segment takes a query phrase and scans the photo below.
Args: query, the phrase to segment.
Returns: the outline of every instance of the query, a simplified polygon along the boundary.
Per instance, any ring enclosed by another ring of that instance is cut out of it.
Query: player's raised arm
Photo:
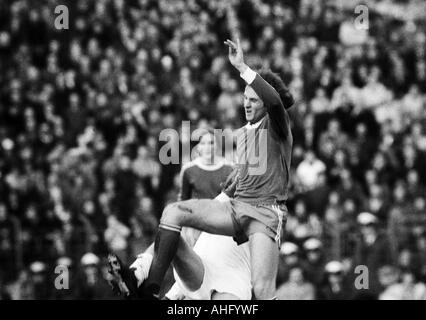
[[[242,49],[238,38],[236,44],[230,40],[225,41],[225,43],[229,48],[229,59],[231,63],[240,73],[240,75],[245,81],[256,93],[263,102],[267,112],[270,116],[271,123],[274,130],[281,136],[286,136],[290,125],[289,117],[286,110],[292,106],[294,102],[294,100],[288,89],[279,76],[269,71],[265,72],[266,81],[262,76],[251,69],[245,64]],[[270,83],[274,83],[274,87],[270,84]]]

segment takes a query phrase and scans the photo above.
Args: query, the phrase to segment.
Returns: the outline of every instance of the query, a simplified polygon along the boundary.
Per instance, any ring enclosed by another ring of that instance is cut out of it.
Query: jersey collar
[[[259,127],[261,123],[261,122],[266,118],[264,117],[257,122],[253,124],[249,122],[244,126],[248,129],[254,129]]]
[[[220,159],[217,164],[211,165],[207,165],[203,164],[200,158],[195,158],[197,159],[194,159],[193,163],[200,168],[207,171],[212,171],[217,170],[224,166],[225,165],[225,161],[224,159]]]

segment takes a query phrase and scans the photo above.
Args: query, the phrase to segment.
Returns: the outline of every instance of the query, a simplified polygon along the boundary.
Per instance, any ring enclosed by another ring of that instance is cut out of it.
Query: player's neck
[[[247,122],[247,123],[249,126],[253,126],[257,127],[264,118],[265,116],[264,114],[263,116],[257,119],[253,119],[253,120]]]
[[[214,170],[220,168],[223,164],[223,158],[219,157],[220,156],[216,156],[212,158],[206,158],[200,157],[195,160],[195,163],[202,168],[208,170]]]

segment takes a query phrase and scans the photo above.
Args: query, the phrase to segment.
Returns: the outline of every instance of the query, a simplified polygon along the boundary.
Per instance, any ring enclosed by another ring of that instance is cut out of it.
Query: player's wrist
[[[248,65],[243,62],[241,63],[239,63],[235,65],[235,68],[240,72],[238,73],[242,74],[249,68]]]

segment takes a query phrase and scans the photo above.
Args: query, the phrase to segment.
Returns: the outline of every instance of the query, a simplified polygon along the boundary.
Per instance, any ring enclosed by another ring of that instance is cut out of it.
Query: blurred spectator
[[[348,139],[345,133],[341,131],[340,124],[337,119],[331,119],[328,124],[326,131],[322,133],[319,139],[319,148],[321,156],[330,161],[334,155],[337,150],[343,148],[347,147]]]
[[[378,271],[378,279],[382,288],[381,292],[379,295],[378,299],[381,300],[386,300],[390,297],[388,292],[391,287],[398,283],[399,277],[399,270],[395,267],[389,265],[381,267]]]
[[[380,294],[380,300],[426,300],[426,286],[424,283],[418,282],[415,275],[411,270],[407,269],[403,269],[401,273],[401,280],[400,282],[389,285],[385,291]]]
[[[325,259],[323,251],[324,250],[321,241],[315,238],[310,238],[303,243],[303,248],[306,253],[306,257],[303,265],[306,275],[306,279],[314,285],[316,290],[319,290],[325,277]]]
[[[338,261],[330,261],[325,267],[326,276],[324,284],[320,290],[318,296],[319,299],[324,300],[346,300],[351,298],[351,292],[348,288],[347,278],[344,273],[344,269],[342,263]]]
[[[119,221],[114,215],[110,215],[107,220],[107,228],[104,236],[109,250],[115,253],[119,256],[122,261],[126,261],[128,244],[128,238],[130,234],[131,230],[124,224]]]
[[[305,202],[301,199],[296,201],[294,209],[294,216],[290,215],[288,216],[286,225],[287,237],[289,239],[293,242],[299,245],[303,244],[305,240],[311,237],[320,237],[322,230],[321,223],[319,219],[316,214],[312,214],[308,212],[306,206]]]
[[[358,215],[357,220],[360,226],[360,236],[356,244],[355,253],[354,266],[363,265],[367,267],[369,274],[373,275],[369,281],[369,286],[368,291],[364,294],[375,295],[379,294],[380,286],[377,276],[380,268],[386,265],[392,265],[395,261],[393,256],[392,258],[392,253],[387,236],[378,229],[378,218],[369,212],[363,212]]]
[[[301,261],[299,254],[299,249],[297,245],[291,242],[284,242],[280,249],[279,263],[277,277],[277,288],[283,283],[288,280],[290,270],[295,267],[297,267],[300,265]]]
[[[395,0],[370,3],[369,30],[354,29],[352,2],[323,6],[321,2],[299,1],[285,3],[275,0],[263,2],[234,1],[229,9],[227,0],[211,1],[166,0],[77,2],[68,4],[74,16],[66,33],[55,29],[53,8],[59,1],[30,3],[26,0],[13,0],[0,3],[0,197],[0,278],[7,287],[22,288],[10,297],[32,297],[33,276],[29,268],[34,261],[42,262],[49,271],[60,257],[71,257],[75,276],[84,268],[77,263],[87,251],[101,257],[109,250],[117,250],[124,261],[151,241],[152,231],[165,205],[177,199],[178,173],[187,159],[180,154],[187,137],[178,137],[180,164],[161,164],[157,154],[166,141],[158,141],[162,129],[181,130],[181,120],[190,120],[192,130],[204,126],[235,129],[244,123],[240,107],[242,83],[229,68],[222,40],[231,37],[229,30],[238,30],[250,65],[270,67],[284,78],[297,101],[291,112],[294,142],[289,203],[290,212],[284,240],[296,242],[298,253],[281,256],[288,277],[289,266],[304,265],[312,254],[303,244],[312,237],[321,241],[322,259],[372,264],[370,274],[373,283],[378,283],[377,269],[384,265],[419,269],[419,281],[425,281],[425,248],[426,114],[425,5],[420,1],[406,0],[395,10]],[[362,211],[368,211],[378,218],[374,226],[364,226],[355,220]],[[333,295],[329,285],[327,297],[348,296],[337,289]],[[416,12],[416,17],[408,22],[401,12]],[[402,257],[404,264],[399,266],[394,257]],[[278,282],[287,281],[280,272]],[[390,239],[381,232],[385,226]],[[393,259],[384,258],[390,250]]]
[[[320,160],[316,158],[315,154],[312,150],[308,150],[305,154],[305,158],[298,166],[296,172],[297,177],[301,183],[303,190],[307,191],[312,189],[316,187],[318,183],[318,179],[319,175],[325,171],[326,167],[324,163]]]
[[[113,295],[112,291],[105,277],[106,273],[100,265],[100,260],[95,254],[91,253],[87,253],[82,256],[80,263],[82,268],[76,276],[77,287],[75,288],[76,292],[75,294],[77,299],[90,300],[111,299]]]
[[[288,281],[279,286],[276,293],[278,300],[313,300],[315,297],[315,293],[314,286],[310,283],[306,281],[304,276],[303,271],[300,267],[293,267],[289,272],[289,277]]]
[[[0,273],[0,278],[7,282],[12,279],[16,269],[18,267],[16,259],[16,255],[18,250],[18,239],[19,235],[16,223],[8,214],[7,209],[4,203],[0,202],[0,263],[2,266]]]
[[[76,270],[73,264],[73,261],[68,257],[63,257],[58,258],[55,263],[56,267],[60,267],[60,273],[57,273],[57,270],[54,270],[57,277],[63,276],[67,278],[63,278],[55,279],[55,285],[57,281],[60,285],[68,285],[63,288],[55,288],[54,293],[53,291],[52,299],[57,300],[71,300],[79,297],[75,293],[77,282],[75,278],[75,272]],[[61,271],[65,269],[67,271]]]

